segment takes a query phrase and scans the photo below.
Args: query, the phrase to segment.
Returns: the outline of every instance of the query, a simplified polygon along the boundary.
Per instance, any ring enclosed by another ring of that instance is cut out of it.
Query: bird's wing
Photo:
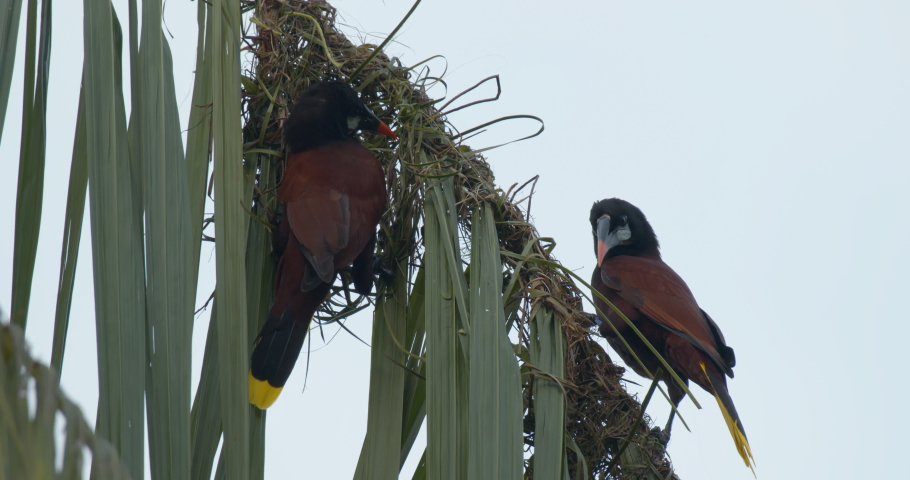
[[[716,327],[702,312],[688,287],[679,275],[657,257],[629,256],[621,255],[606,260],[602,265],[601,274],[605,284],[643,314],[662,327],[680,336],[711,357],[719,367],[732,376],[732,371],[728,362],[718,351],[730,348],[718,344],[719,328],[717,336],[711,329]]]
[[[332,178],[334,172],[327,168],[312,168],[322,166],[302,158],[298,158],[288,162],[288,169],[282,181],[279,199],[286,203],[286,217],[292,233],[302,247],[305,257],[313,267],[320,280],[324,282],[331,282],[334,275],[334,255],[348,245],[351,222],[350,196]],[[307,152],[297,156],[305,157]]]
[[[367,149],[358,144],[340,145],[294,154],[288,163],[279,194],[279,200],[286,203],[286,218],[293,234],[301,246],[305,256],[321,282],[331,282],[336,269],[351,263],[373,234],[385,203],[384,177],[377,161]],[[303,286],[306,290],[313,282],[304,277]]]

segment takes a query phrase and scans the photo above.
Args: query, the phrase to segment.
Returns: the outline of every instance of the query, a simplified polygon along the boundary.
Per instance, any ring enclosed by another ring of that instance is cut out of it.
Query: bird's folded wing
[[[324,282],[331,282],[334,275],[334,255],[348,245],[351,221],[350,216],[350,200],[348,195],[325,184],[320,185],[313,182],[296,181],[292,188],[283,189],[282,194],[287,200],[287,220],[290,224],[291,231],[303,248],[303,253],[314,268],[319,278]]]
[[[602,268],[602,276],[607,286],[617,291],[620,296],[657,324],[676,333],[713,358],[719,367],[724,368],[726,364],[718,353],[714,335],[688,287],[675,271],[658,258],[654,257],[618,256],[605,261]]]
[[[292,233],[299,243],[306,258],[322,282],[331,282],[336,269],[351,263],[372,235],[386,202],[383,172],[375,158],[362,144],[332,144],[323,148],[291,155],[281,184],[279,200],[287,204],[286,217]],[[303,288],[314,287],[305,277]]]

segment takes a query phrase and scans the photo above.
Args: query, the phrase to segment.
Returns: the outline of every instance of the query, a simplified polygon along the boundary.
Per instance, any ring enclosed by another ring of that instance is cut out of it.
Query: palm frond
[[[494,469],[506,479],[516,475],[509,465],[521,462],[521,431],[535,456],[539,432],[534,428],[538,408],[547,433],[542,436],[546,472],[584,470],[600,476],[633,428],[639,443],[626,448],[637,449],[663,474],[670,469],[661,445],[647,441],[647,424],[635,425],[643,409],[618,383],[623,369],[615,365],[591,337],[591,322],[582,310],[582,295],[573,278],[562,270],[551,254],[554,242],[540,237],[515,199],[521,189],[504,191],[496,186],[489,164],[478,151],[467,146],[426,91],[437,80],[427,69],[406,68],[376,47],[352,44],[335,26],[335,10],[325,2],[249,3],[258,34],[249,38],[253,59],[244,80],[245,142],[248,162],[282,171],[280,131],[291,102],[313,82],[329,79],[347,81],[356,87],[365,103],[399,134],[397,145],[382,137],[365,135],[364,141],[387,171],[390,209],[382,219],[378,253],[385,265],[395,265],[395,279],[377,287],[377,305],[394,298],[403,305],[399,312],[418,307],[419,297],[425,311],[426,343],[422,354],[402,333],[386,306],[374,316],[374,335],[391,332],[398,351],[378,356],[375,336],[372,375],[386,369],[388,384],[371,383],[370,431],[375,433],[375,415],[391,415],[400,424],[401,400],[416,387],[393,379],[411,376],[402,359],[425,356],[425,405],[428,433],[426,453],[417,474],[433,478],[471,478]],[[392,468],[377,456],[393,451],[368,432],[357,474],[366,475],[366,465],[383,465],[383,473]],[[531,337],[529,329],[537,315],[551,315],[543,340],[538,328],[534,356],[542,357],[540,342],[547,343],[545,368],[530,361]],[[324,319],[352,307],[339,287],[322,315]],[[274,206],[274,189],[256,187],[256,202]],[[509,115],[463,132],[480,130],[496,122],[533,115]],[[401,451],[410,451],[406,432],[391,428],[401,439]],[[425,282],[422,298],[413,294],[419,277]],[[563,442],[554,432],[554,421],[572,442]],[[371,402],[374,394],[396,399],[382,404]],[[511,346],[506,328],[519,343]],[[495,404],[512,406],[501,411],[491,407]],[[534,384],[542,386],[540,402]],[[533,474],[532,459],[524,471]],[[491,452],[477,445],[495,445]],[[542,133],[542,126],[525,139]],[[409,412],[421,411],[412,402]]]
[[[97,479],[128,480],[131,476],[125,464],[121,461],[116,448],[101,436],[92,432],[79,407],[68,398],[59,385],[57,372],[32,358],[20,327],[0,318],[0,408],[0,478],[13,479],[82,479],[86,448],[92,453],[93,469]],[[65,420],[65,435],[60,443],[62,447],[62,462],[58,473],[55,436],[60,429],[56,423],[58,416]]]

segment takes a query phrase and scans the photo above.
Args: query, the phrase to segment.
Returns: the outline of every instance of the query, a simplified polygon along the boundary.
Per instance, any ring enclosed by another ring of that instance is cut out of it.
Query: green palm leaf
[[[114,445],[133,477],[142,478],[144,455],[145,326],[145,275],[141,226],[142,199],[139,176],[131,161],[127,138],[126,121],[122,97],[121,54],[122,37],[119,23],[108,0],[86,0],[84,23],[85,76],[84,81],[91,224],[100,392],[96,430]],[[93,467],[96,476],[100,467]]]
[[[49,1],[42,2],[40,29],[38,31],[37,0],[28,3],[27,16],[25,75],[18,183],[16,201],[15,235],[13,259],[13,284],[11,314],[11,320],[24,328],[26,324],[36,257],[44,187],[46,120],[46,106],[49,69],[51,30],[51,6]],[[4,114],[9,88],[8,81],[0,78],[0,89],[4,89],[0,115]],[[10,25],[11,31],[18,28]],[[40,48],[35,44],[40,39]],[[5,25],[10,20],[0,22]],[[15,4],[12,9],[19,10]],[[3,78],[10,74],[4,73]]]
[[[187,175],[174,90],[172,61],[169,48],[161,30],[161,3],[156,1],[145,1],[142,10],[142,31],[139,59],[133,62],[133,93],[141,92],[133,111],[131,129],[136,132],[132,148],[142,164],[147,272],[146,278],[148,362],[146,381],[151,471],[155,478],[188,478],[190,470],[190,373],[185,367],[191,360],[192,315],[195,292],[196,265],[192,264],[190,214],[187,185]]]
[[[240,100],[237,94],[240,90],[240,75],[239,40],[241,29],[239,0],[214,0],[213,5],[213,26],[212,43],[216,51],[222,51],[225,55],[213,55],[213,107],[214,173],[217,285],[216,306],[221,314],[217,316],[218,342],[218,362],[221,391],[222,427],[224,432],[223,453],[225,460],[225,475],[229,480],[246,478],[250,469],[249,407],[247,399],[247,382],[249,354],[245,257],[249,217],[243,207],[249,204],[248,190],[242,163],[240,113]]]
[[[18,42],[19,23],[21,18],[21,12],[22,0],[4,0],[0,5],[0,139],[2,139],[3,128],[6,117],[6,113],[12,80]]]
[[[522,403],[518,364],[508,336],[502,298],[502,281],[503,269],[499,253],[499,242],[490,205],[485,204],[475,209],[472,216],[471,261],[469,293],[471,313],[470,380],[470,443],[468,473],[469,479],[490,476],[505,480],[522,478]]]

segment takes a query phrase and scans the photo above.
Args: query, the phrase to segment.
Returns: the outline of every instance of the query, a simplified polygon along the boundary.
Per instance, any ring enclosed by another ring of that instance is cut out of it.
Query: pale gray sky
[[[729,387],[750,438],[760,479],[893,478],[901,473],[910,425],[903,357],[910,330],[905,304],[910,290],[910,226],[907,222],[910,199],[910,3],[896,1],[640,2],[424,1],[389,51],[408,65],[440,53],[448,58],[448,81],[453,94],[492,74],[502,74],[502,100],[454,114],[451,120],[463,129],[506,114],[531,113],[547,121],[542,136],[488,153],[501,187],[541,174],[531,213],[541,234],[557,239],[556,257],[588,278],[595,263],[587,216],[594,200],[618,195],[643,209],[661,240],[663,257],[688,283],[702,307],[718,322],[739,360]],[[342,332],[326,347],[315,335],[306,392],[302,392],[305,364],[300,361],[280,401],[269,411],[266,478],[347,478],[353,473],[365,428],[369,350]],[[27,335],[38,357],[49,360],[65,200],[82,53],[81,36],[81,2],[56,2],[44,219]],[[696,387],[702,411],[685,401],[681,410],[693,432],[677,426],[668,451],[681,478],[717,480],[753,478],[738,457],[715,403]],[[86,222],[62,383],[90,420],[94,418],[97,395],[90,244]],[[169,0],[164,11],[174,53],[178,100],[186,122],[195,50],[195,1]],[[0,155],[0,204],[0,224],[13,225],[22,92],[19,60]],[[376,35],[367,39],[378,44],[412,5],[406,0],[335,2],[345,23]],[[0,304],[8,311],[12,264],[11,237],[0,236]],[[470,141],[477,148],[531,132],[534,124],[515,122]],[[214,253],[208,245],[203,252],[203,299],[213,284]],[[207,315],[197,320],[194,383],[199,371]],[[362,315],[346,324],[364,339],[370,336],[370,318]],[[657,400],[649,411],[661,425],[669,407]],[[124,21],[126,11],[120,0],[116,6]]]

